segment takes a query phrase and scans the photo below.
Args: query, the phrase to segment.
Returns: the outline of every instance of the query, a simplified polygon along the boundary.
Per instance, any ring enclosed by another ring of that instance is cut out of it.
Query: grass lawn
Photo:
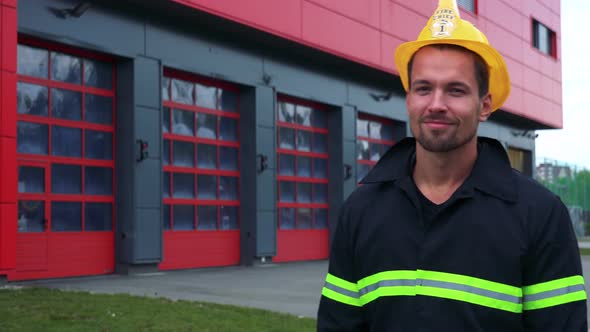
[[[6,289],[0,289],[0,331],[158,331],[209,331],[213,332],[234,331],[289,331],[298,332],[315,330],[315,319],[303,318],[256,309],[204,303],[149,298],[125,295],[92,294],[85,292],[75,292],[38,288]]]
[[[590,248],[580,248],[580,251],[581,255],[586,255],[584,256],[590,255]]]

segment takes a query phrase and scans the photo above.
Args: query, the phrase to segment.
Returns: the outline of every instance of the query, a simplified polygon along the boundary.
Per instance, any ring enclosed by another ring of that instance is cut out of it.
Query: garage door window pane
[[[295,113],[295,105],[288,103],[287,103],[281,102],[283,103],[279,103],[278,109],[279,115],[279,121],[282,122],[290,123],[294,123]]]
[[[295,182],[282,181],[280,182],[279,183],[279,187],[280,201],[283,202],[294,202],[295,200]]]
[[[82,151],[81,143],[82,141],[82,133],[81,129],[75,128],[57,126],[53,126],[51,131],[52,133],[52,155],[56,156],[73,157],[81,157]]]
[[[370,153],[369,148],[369,144],[367,141],[357,140],[357,160],[369,160],[369,155]]]
[[[325,111],[319,110],[313,110],[312,116],[313,126],[313,127],[318,128],[327,129],[327,124],[328,120],[327,119],[327,114]]]
[[[173,209],[174,211],[174,219],[173,230],[194,230],[194,206],[190,205],[174,205]]]
[[[194,174],[173,173],[173,198],[195,198],[194,191]]]
[[[85,132],[85,152],[86,158],[92,159],[107,160],[113,160],[112,153],[113,144],[112,141],[112,134],[108,132],[96,131],[87,129]]]
[[[313,135],[313,151],[317,153],[327,153],[327,135],[323,134],[315,133]]]
[[[224,117],[220,117],[220,135],[219,139],[225,141],[238,141],[238,123],[236,119]]]
[[[237,229],[239,224],[238,219],[239,218],[238,214],[239,208],[235,206],[220,206],[220,229],[224,230]]]
[[[32,123],[19,121],[17,125],[17,149],[19,153],[40,154],[47,155],[48,151],[47,141],[48,143],[48,125]]]
[[[189,142],[177,141],[173,141],[173,165],[183,167],[194,167],[194,144]]]
[[[194,86],[192,83],[176,79],[172,79],[172,83],[171,87],[172,93],[172,101],[183,104],[194,105]]]
[[[304,177],[311,177],[312,171],[312,159],[308,157],[297,157],[297,176]]]
[[[296,123],[305,126],[310,126],[311,124],[311,108],[310,108],[306,106],[297,105],[296,110]]]
[[[81,62],[79,58],[64,54],[60,53],[52,52],[51,55],[51,71],[52,79],[55,80],[69,83],[80,84],[81,80]]]
[[[86,203],[85,208],[85,231],[112,231],[112,203]]]
[[[45,203],[42,201],[18,201],[18,219],[17,223],[19,232],[43,232],[45,227]]]
[[[82,192],[81,179],[81,166],[73,165],[63,165],[53,164],[51,168],[51,192],[61,194],[79,194]]]
[[[47,87],[21,82],[17,82],[17,113],[22,114],[44,116],[48,116],[48,91]]]
[[[113,75],[113,66],[109,63],[99,61],[95,60],[84,59],[84,81],[85,85],[98,88],[107,89],[112,89]]]
[[[166,107],[164,107],[163,111],[162,128],[162,132],[165,133],[169,133],[170,131],[170,109]]]
[[[197,149],[197,164],[199,168],[208,169],[213,169],[217,168],[217,147],[213,145],[202,144],[198,144]]]
[[[217,206],[198,206],[198,230],[217,230]]]
[[[165,230],[169,230],[171,229],[170,220],[171,220],[170,215],[171,212],[170,205],[166,204],[163,207],[163,226]]]
[[[216,109],[217,101],[217,89],[214,87],[207,86],[199,84],[196,84],[197,90],[197,96],[196,105],[199,106],[212,109]]]
[[[17,52],[18,74],[23,75],[36,77],[41,78],[48,78],[48,62],[49,52],[46,50],[23,45],[18,45]]]
[[[203,113],[199,113],[197,116],[197,136],[202,138],[211,139],[217,139],[217,116]]]
[[[238,177],[228,177],[222,176],[218,179],[220,180],[219,185],[220,199],[225,200],[238,200]]]
[[[238,149],[234,148],[221,146],[220,149],[220,169],[225,170],[238,170]]]
[[[327,178],[327,159],[319,158],[315,158],[313,159],[314,165],[313,164],[314,169],[314,178]]]
[[[81,203],[77,202],[53,202],[51,205],[51,231],[81,231]]]
[[[163,143],[163,155],[162,157],[164,166],[165,165],[169,165],[170,163],[170,140],[164,140]]]
[[[82,119],[82,96],[80,92],[78,92],[54,88],[51,90],[52,96],[52,101],[51,99],[52,109],[52,117],[70,120],[78,121]]]
[[[85,120],[89,122],[101,124],[112,124],[112,114],[113,110],[112,103],[112,98],[108,97],[90,94],[86,93],[85,96]]]
[[[18,193],[41,193],[45,191],[44,168],[36,167],[20,166],[18,169]]]
[[[303,131],[304,130],[300,130],[298,131],[297,132],[297,150],[302,151],[308,152],[311,151],[311,132]]]
[[[194,112],[184,111],[174,109],[172,115],[172,132],[175,134],[187,136],[194,136]]]
[[[313,185],[313,202],[316,203],[327,203],[327,185],[325,184],[321,184],[317,183]]]
[[[312,218],[311,209],[309,208],[298,208],[297,211],[297,229],[310,229],[312,225]]]
[[[312,183],[304,183],[300,182],[298,183],[297,184],[297,202],[302,203],[307,203],[311,202],[312,187]]]
[[[280,217],[280,228],[284,230],[293,229],[295,228],[295,209],[293,208],[281,208],[279,209]]]
[[[112,168],[94,167],[85,167],[85,188],[86,194],[97,195],[112,195]]]
[[[201,199],[213,200],[217,199],[217,177],[209,175],[198,175],[198,198]]]
[[[238,110],[238,97],[237,93],[234,92],[229,90],[223,90],[219,89],[218,91],[219,95],[219,108],[224,111],[229,112],[237,112]]]
[[[162,100],[165,101],[169,101],[170,99],[170,78],[164,77],[162,77],[161,84],[161,88]]]
[[[295,147],[295,132],[293,129],[287,128],[280,128],[279,131],[279,144],[280,148],[285,149],[293,150]]]
[[[162,189],[163,193],[163,197],[166,198],[170,197],[170,180],[171,174],[168,172],[163,172],[163,187]]]
[[[286,154],[280,154],[279,158],[280,166],[279,174],[281,175],[288,176],[294,176],[295,174],[295,156]]]
[[[328,218],[327,209],[315,209],[313,210],[314,214],[314,228],[319,229],[324,229],[328,227]]]

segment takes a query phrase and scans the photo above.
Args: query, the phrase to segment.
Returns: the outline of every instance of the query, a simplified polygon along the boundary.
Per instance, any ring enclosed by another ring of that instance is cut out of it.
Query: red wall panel
[[[185,232],[181,231],[166,231],[163,236],[164,238],[163,259],[159,266],[161,270],[190,268],[237,265],[240,260],[240,231],[189,231]]]
[[[17,29],[16,1],[2,1],[0,9],[0,97],[3,101],[0,105],[0,275],[6,274],[6,271],[13,269],[15,265],[16,247],[16,228],[17,218],[16,195],[17,188],[16,159],[16,83],[15,79],[16,71]]]
[[[356,0],[352,1],[330,0],[305,0],[308,2],[316,4],[335,12],[369,25],[378,29],[380,25],[381,0]]]
[[[325,48],[342,54],[354,59],[358,59],[367,62],[377,64],[380,62],[380,35],[379,31],[364,24],[362,24],[343,16],[308,2],[303,2],[302,33],[302,39],[311,44],[317,45],[318,48]]]
[[[258,0],[243,2],[225,0],[171,0],[252,26],[363,64],[396,74],[393,64],[392,47],[401,41],[414,40],[437,4],[437,0],[419,0],[415,1],[395,0],[289,0],[282,1]],[[508,59],[510,74],[515,77],[514,86],[522,89],[512,89],[512,93],[523,93],[511,98],[504,108],[515,114],[538,120],[541,113],[551,114],[540,122],[555,127],[561,127],[561,99],[552,93],[541,98],[526,102],[530,95],[542,93],[531,87],[522,73],[525,68],[541,73],[541,87],[546,93],[553,80],[561,83],[560,38],[560,0],[511,1],[507,0],[478,0],[478,14],[473,14],[461,9],[462,17],[471,21],[487,35],[493,45]],[[557,33],[558,57],[554,59],[534,49],[531,44],[532,18],[537,19]],[[533,104],[541,110],[526,108]],[[378,7],[380,15],[375,12]]]

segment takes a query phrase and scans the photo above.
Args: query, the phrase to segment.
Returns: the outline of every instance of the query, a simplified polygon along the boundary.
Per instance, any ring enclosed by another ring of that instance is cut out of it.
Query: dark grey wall
[[[113,55],[118,58],[117,115],[117,254],[121,264],[156,263],[162,258],[161,108],[160,77],[164,66],[234,83],[242,87],[241,134],[242,264],[250,264],[254,257],[273,256],[276,252],[276,151],[275,106],[276,94],[285,94],[325,104],[332,110],[330,117],[330,223],[334,226],[339,205],[356,186],[355,176],[356,170],[356,113],[361,112],[407,122],[403,89],[397,77],[311,49],[247,27],[202,13],[168,1],[147,2],[133,1],[94,1],[92,7],[79,18],[57,18],[50,9],[71,8],[80,2],[65,0],[18,0],[18,33]],[[524,129],[494,120],[481,125],[480,134],[500,139],[506,145],[534,151],[534,140],[514,133]],[[136,139],[146,139],[149,145],[149,158],[139,163],[135,162]],[[268,168],[260,173],[256,171],[257,155],[268,156]],[[344,180],[343,164],[352,165],[352,178]]]

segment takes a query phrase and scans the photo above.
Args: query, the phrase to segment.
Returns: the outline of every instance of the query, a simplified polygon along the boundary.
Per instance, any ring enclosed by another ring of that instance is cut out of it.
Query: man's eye
[[[425,86],[419,86],[414,89],[417,92],[427,92],[431,89],[429,87]]]
[[[451,88],[449,92],[450,92],[451,95],[456,96],[461,96],[465,94],[465,90],[464,89],[456,88]]]

